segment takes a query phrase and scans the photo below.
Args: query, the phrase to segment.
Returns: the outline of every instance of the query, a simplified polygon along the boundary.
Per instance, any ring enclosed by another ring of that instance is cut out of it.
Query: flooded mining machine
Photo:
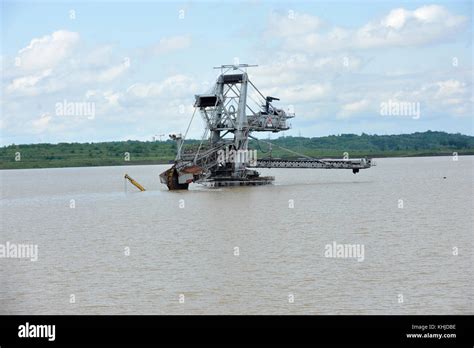
[[[270,157],[257,159],[248,147],[250,138],[258,142],[265,142],[272,146],[278,146],[252,136],[252,132],[271,132],[276,133],[290,129],[289,120],[295,116],[294,112],[288,111],[275,107],[272,103],[280,99],[270,96],[264,96],[249,79],[246,69],[257,65],[241,64],[237,65],[223,65],[214,69],[222,69],[216,83],[207,94],[195,95],[194,111],[184,137],[180,135],[169,135],[177,144],[177,155],[171,168],[160,174],[160,181],[171,190],[187,189],[190,183],[197,183],[212,187],[259,185],[268,184],[274,181],[274,176],[260,176],[256,168],[309,168],[332,169],[351,169],[354,174],[361,169],[370,168],[373,162],[370,158],[351,159],[347,158],[337,159],[316,159],[282,148],[296,155],[296,159],[283,159]],[[197,109],[206,124],[205,132],[200,143],[195,143],[187,150],[183,145],[188,131]]]

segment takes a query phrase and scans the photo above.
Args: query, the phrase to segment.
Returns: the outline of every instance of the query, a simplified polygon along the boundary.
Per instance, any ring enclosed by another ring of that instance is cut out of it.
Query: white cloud
[[[473,103],[470,90],[465,82],[454,79],[450,79],[448,80],[443,80],[432,83],[426,83],[412,93],[412,98],[424,102],[426,108],[431,111],[441,111],[457,116],[472,116],[472,109]]]
[[[260,67],[251,73],[251,78],[264,93],[281,97],[283,103],[295,103],[299,114],[310,115],[316,106],[320,111],[320,117],[343,119],[361,116],[370,117],[378,114],[378,102],[391,99],[422,102],[424,118],[434,114],[468,113],[472,108],[466,89],[466,83],[458,79],[429,83],[425,82],[434,79],[434,74],[424,76],[418,72],[416,76],[411,71],[395,74],[398,65],[393,66],[393,70],[385,70],[382,77],[379,73],[363,74],[362,70],[373,58],[367,49],[392,47],[399,50],[404,49],[404,55],[412,54],[405,48],[409,46],[416,47],[431,43],[439,43],[461,30],[467,21],[467,17],[455,15],[442,6],[430,5],[410,10],[402,8],[393,9],[380,18],[369,21],[357,28],[322,25],[322,20],[315,16],[307,15],[306,24],[299,24],[297,17],[293,20],[283,15],[270,15],[263,37],[261,46],[268,50],[263,41],[273,37],[278,39],[277,46],[270,49],[277,53],[260,63]],[[284,23],[293,23],[295,27],[283,26],[281,30],[275,28],[275,23],[279,22]]]
[[[159,43],[155,45],[151,48],[151,52],[156,55],[166,54],[175,51],[179,50],[184,49],[190,46],[191,42],[191,37],[188,35],[184,35],[180,36],[166,37],[160,39]]]
[[[269,37],[277,36],[280,37],[290,38],[312,32],[320,28],[322,24],[321,19],[312,15],[296,13],[290,11],[288,14],[271,13],[268,19],[268,23],[267,30],[265,34]]]
[[[41,117],[32,121],[32,127],[34,131],[35,132],[40,133],[46,130],[48,127],[52,119],[52,117],[49,113],[45,113],[41,115]]]
[[[378,117],[380,102],[390,100],[421,102],[421,122],[436,114],[439,118],[457,115],[472,115],[472,72],[462,55],[455,70],[448,60],[445,67],[434,65],[433,60],[443,57],[433,48],[434,58],[426,70],[415,53],[419,45],[441,42],[461,29],[467,18],[454,15],[441,6],[422,6],[413,10],[397,8],[356,28],[329,25],[316,16],[296,13],[294,19],[286,15],[272,14],[254,53],[259,65],[257,69],[248,69],[251,79],[263,94],[282,98],[274,104],[285,109],[293,104],[297,116],[292,125],[304,125],[307,136],[357,129],[365,131],[387,131],[383,127],[399,120]],[[0,57],[4,64],[4,89],[2,125],[13,140],[17,134],[29,133],[52,136],[56,139],[74,139],[82,133],[84,139],[95,140],[94,136],[116,140],[126,133],[137,137],[185,130],[193,110],[194,94],[204,92],[207,88],[199,81],[182,73],[150,82],[148,77],[156,72],[144,71],[139,62],[144,57],[134,54],[163,55],[191,47],[191,36],[183,35],[163,38],[154,46],[131,52],[120,52],[120,47],[109,44],[87,47],[78,34],[60,30],[34,40],[17,54],[22,56],[20,67],[13,66],[14,57]],[[75,102],[87,101],[94,103],[97,116],[94,120],[78,118],[58,118],[54,113],[55,103],[64,99]],[[191,129],[190,137],[199,138],[202,132],[200,118],[196,117]],[[214,81],[204,72],[197,70],[196,74]],[[131,65],[126,63],[124,55],[132,56]],[[199,62],[207,56],[197,56]],[[289,133],[297,134],[298,127]],[[176,66],[167,71],[177,71]],[[461,47],[459,55],[465,54]],[[409,59],[413,53],[413,64]],[[389,51],[382,48],[394,48]]]
[[[8,93],[16,93],[28,95],[34,95],[38,93],[37,84],[42,80],[47,77],[51,75],[52,69],[47,69],[46,71],[40,72],[36,74],[15,78],[11,83],[7,85],[6,89]]]
[[[460,20],[463,18],[451,15],[446,9],[441,6],[437,5],[430,5],[421,7],[410,13],[409,11],[406,16],[413,16],[418,20],[425,23],[431,23],[436,22],[445,21],[448,26],[457,24],[458,20]]]
[[[105,130],[122,128],[139,131],[134,125],[140,119],[140,126],[146,130],[151,129],[150,125],[155,125],[157,113],[164,127],[171,131],[181,130],[189,120],[189,111],[192,107],[194,93],[198,92],[199,86],[192,78],[181,74],[171,76],[160,81],[147,83],[137,82],[127,90],[125,86],[117,83],[118,78],[124,76],[136,62],[133,58],[129,58],[117,53],[118,50],[109,44],[97,46],[91,49],[84,43],[78,46],[79,34],[63,31],[56,31],[51,34],[32,40],[30,44],[19,52],[20,66],[13,65],[14,57],[9,57],[8,75],[3,74],[3,86],[6,98],[2,98],[6,118],[2,118],[2,127],[8,127],[7,131],[41,136],[61,131],[54,137],[71,136],[80,129],[86,129],[89,134],[104,134]],[[86,118],[59,117],[54,113],[56,103],[63,100],[74,102],[93,102],[97,116],[93,121]],[[190,36],[177,36],[162,39],[156,47],[154,53],[163,54],[188,47],[191,42]],[[116,127],[109,127],[111,121]]]
[[[279,97],[286,104],[298,103],[302,103],[314,101],[328,96],[331,91],[331,87],[329,84],[307,83],[308,84],[303,83],[303,84],[288,86],[284,87],[278,86],[266,89],[265,92],[269,95]]]
[[[4,91],[8,94],[18,97],[25,96],[38,96],[67,90],[69,94],[76,90],[84,88],[88,85],[94,85],[111,82],[124,74],[131,66],[129,57],[118,57],[111,45],[96,46],[92,50],[82,44],[80,48],[78,42],[80,37],[78,33],[62,30],[58,30],[49,35],[32,39],[29,45],[19,51],[14,66],[10,60],[5,70],[6,74],[3,74]]]
[[[127,94],[133,97],[141,98],[156,97],[165,97],[169,98],[176,97],[191,96],[197,91],[198,85],[193,79],[187,76],[179,74],[167,78],[161,82],[143,83],[137,83],[130,86],[127,90]]]
[[[52,68],[69,56],[79,41],[79,33],[62,30],[54,31],[51,35],[46,35],[40,38],[36,38],[32,39],[29,45],[19,51],[17,57],[19,58],[20,68],[26,70],[42,70]]]
[[[85,99],[90,102],[93,102],[109,110],[110,107],[120,107],[120,102],[119,104],[120,98],[124,96],[122,93],[112,90],[88,90],[85,94]]]
[[[466,84],[460,81],[451,79],[444,81],[440,81],[434,84],[438,87],[438,90],[435,96],[437,98],[443,98],[450,97],[458,95],[462,95],[469,91],[466,90]]]
[[[273,35],[282,39],[282,48],[304,52],[318,52],[336,50],[359,49],[422,45],[445,39],[456,33],[467,21],[466,17],[452,14],[442,6],[437,5],[421,6],[413,11],[402,8],[394,9],[381,19],[369,22],[357,29],[345,29],[341,27],[333,27],[324,31],[315,25],[302,25],[295,19],[292,23],[300,30],[274,30]],[[274,29],[275,15],[271,15],[267,25],[267,33]],[[320,23],[320,19],[314,16],[307,15],[307,22]],[[282,19],[283,23],[288,21],[287,17]]]
[[[113,80],[124,73],[129,67],[130,65],[126,63],[121,63],[119,64],[111,67],[99,72],[100,73],[96,75],[96,80],[99,82],[104,82]]]
[[[113,61],[114,51],[114,46],[106,44],[91,48],[87,53],[81,60],[83,64],[92,67],[97,67],[95,66],[101,67],[108,64]]]
[[[360,113],[362,111],[366,110],[369,106],[369,102],[366,98],[361,100],[357,101],[343,105],[340,111],[337,116],[337,118],[345,118],[349,117],[354,114]]]
[[[467,21],[466,17],[451,14],[448,10],[441,6],[437,5],[430,5],[421,7],[413,11],[406,10],[402,8],[393,10],[379,22],[374,21],[369,23],[358,30],[355,34],[354,46],[361,48],[369,48],[393,46],[412,46],[428,44],[438,40],[443,40],[457,32]]]
[[[410,12],[402,8],[392,10],[385,18],[384,17],[381,21],[382,26],[389,27],[393,28],[398,30],[404,26],[407,20],[410,15]]]
[[[301,53],[292,53],[286,54],[283,50],[280,53],[272,57],[271,61],[258,67],[257,69],[249,71],[250,78],[258,83],[258,86],[267,87],[278,85],[285,87],[289,85],[310,83],[322,78],[320,77],[324,74],[356,71],[361,66],[362,60],[358,57],[351,55],[338,54],[334,55],[313,55]]]
[[[361,71],[372,58],[363,58],[357,53],[372,48],[401,47],[422,45],[442,40],[459,31],[466,22],[466,17],[454,15],[442,6],[430,5],[411,10],[400,8],[393,9],[380,18],[370,21],[358,28],[347,28],[324,25],[320,18],[307,14],[295,14],[294,18],[285,14],[271,14],[268,19],[263,39],[276,38],[280,40],[278,45],[272,51],[277,52],[254,71],[250,70],[250,77],[265,94],[281,97],[283,103],[302,103],[309,104],[318,100],[327,104],[323,108],[336,104],[338,110],[336,114],[338,118],[345,118],[370,110],[371,93],[376,97],[385,98],[397,93],[397,87],[393,86],[380,87],[380,82],[374,83],[369,82],[366,87],[359,87],[364,85],[364,75],[356,77],[362,81],[354,81],[355,73]],[[360,86],[350,91],[345,91],[344,84],[355,83]],[[398,79],[396,75],[392,78],[388,77],[396,86]],[[456,103],[455,98],[451,98],[450,103]],[[436,96],[437,91],[431,91]]]

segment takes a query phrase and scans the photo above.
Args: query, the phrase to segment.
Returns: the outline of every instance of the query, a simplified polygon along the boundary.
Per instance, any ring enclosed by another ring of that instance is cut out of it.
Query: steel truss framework
[[[219,151],[247,152],[249,138],[257,139],[250,134],[256,132],[272,132],[276,133],[290,129],[289,119],[294,118],[294,114],[274,106],[272,102],[280,99],[269,96],[264,96],[249,79],[246,69],[255,65],[240,64],[242,65],[224,65],[217,68],[222,70],[210,93],[195,96],[194,112],[198,111],[205,123],[206,127],[203,138],[198,148],[190,151],[185,151],[183,146],[184,138],[174,135],[169,136],[178,142],[178,151],[174,165],[168,170],[159,175],[161,182],[167,185],[170,190],[187,189],[190,182],[195,182],[211,186],[258,185],[272,183],[274,177],[261,177],[257,171],[251,168],[250,162],[245,161],[223,162],[219,160]],[[368,158],[347,160],[335,159],[317,159],[307,158],[295,160],[285,160],[268,158],[259,160],[251,164],[257,168],[312,168],[335,169],[351,169],[355,174],[361,169],[370,168],[373,162]]]

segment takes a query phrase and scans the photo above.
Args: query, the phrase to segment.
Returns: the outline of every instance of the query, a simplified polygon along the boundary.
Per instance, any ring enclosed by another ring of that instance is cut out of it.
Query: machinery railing
[[[373,165],[371,159],[365,158],[360,159],[300,159],[296,160],[274,159],[261,159],[257,160],[255,168],[310,168],[333,169],[364,169],[369,168]]]

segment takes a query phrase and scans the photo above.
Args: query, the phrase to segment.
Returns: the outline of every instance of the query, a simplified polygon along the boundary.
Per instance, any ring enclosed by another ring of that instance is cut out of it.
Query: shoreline
[[[474,137],[458,133],[454,134],[438,131],[428,131],[409,134],[392,135],[344,134],[319,137],[301,137],[285,136],[269,141],[250,140],[248,146],[252,150],[257,150],[259,158],[268,158],[295,159],[302,156],[316,159],[326,158],[341,159],[347,152],[350,158],[393,158],[416,157],[451,156],[455,153],[459,155],[474,155]],[[156,165],[173,163],[177,152],[177,143],[171,140],[161,141],[148,141],[129,140],[95,143],[22,144],[0,147],[0,170],[9,169],[54,168],[133,165]],[[201,142],[190,138],[186,143],[186,147],[191,152],[196,151]]]
[[[114,163],[102,164],[104,163],[77,165],[74,164],[70,165],[34,166],[34,165],[19,167],[13,167],[4,166],[4,163],[0,164],[0,171],[5,170],[39,169],[49,169],[72,168],[104,167],[129,166],[159,165],[172,165],[174,160],[164,161],[130,161],[126,163]],[[392,158],[413,158],[420,157],[418,158],[431,157],[448,157],[453,156],[453,152],[457,152],[459,157],[464,156],[474,156],[474,150],[459,150],[448,153],[444,152],[436,153],[430,153],[408,154],[405,155],[397,154],[392,155],[388,154],[387,155],[379,154],[372,156],[354,156],[351,158],[363,158],[365,157],[377,160],[377,159]],[[336,158],[338,157],[317,157],[320,158]],[[27,162],[23,162],[23,164],[30,164]],[[284,158],[287,159],[295,159],[293,158]],[[16,163],[14,162],[6,162],[9,163]]]

